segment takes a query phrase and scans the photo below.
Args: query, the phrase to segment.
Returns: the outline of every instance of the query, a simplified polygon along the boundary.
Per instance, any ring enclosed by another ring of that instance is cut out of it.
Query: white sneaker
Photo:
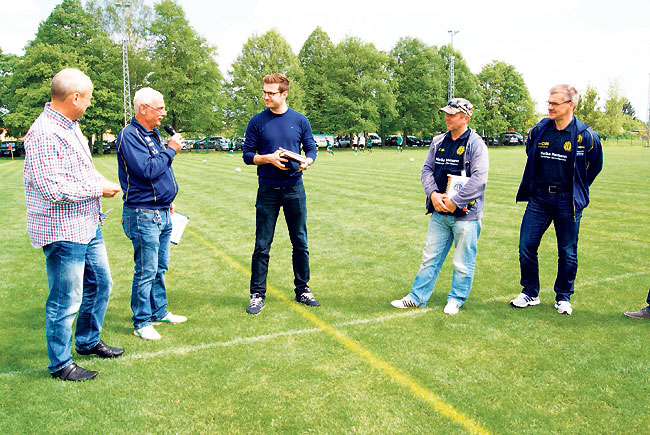
[[[444,314],[454,315],[458,313],[460,308],[457,302],[453,300],[449,300],[443,310]]]
[[[163,318],[158,320],[158,322],[177,324],[182,323],[187,321],[187,317],[179,315],[175,315],[170,312],[168,312]]]
[[[160,340],[162,337],[155,329],[151,324],[142,328],[134,330],[133,334],[145,340]]]
[[[391,305],[396,308],[402,309],[411,308],[417,308],[421,306],[417,304],[413,301],[407,296],[405,296],[405,297],[399,300],[395,300],[391,302]]]
[[[570,302],[568,301],[559,301],[555,303],[555,308],[557,308],[559,314],[564,314],[571,315],[572,313],[572,307]]]
[[[518,308],[524,308],[530,306],[539,305],[540,301],[539,297],[530,297],[524,293],[520,293],[516,298],[510,301],[511,305]]]

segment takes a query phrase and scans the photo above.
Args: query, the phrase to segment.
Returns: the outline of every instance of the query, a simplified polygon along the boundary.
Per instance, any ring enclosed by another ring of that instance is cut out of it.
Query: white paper
[[[171,216],[172,226],[172,230],[170,242],[173,244],[177,245],[180,240],[186,226],[189,220],[189,217],[178,212],[174,212]]]

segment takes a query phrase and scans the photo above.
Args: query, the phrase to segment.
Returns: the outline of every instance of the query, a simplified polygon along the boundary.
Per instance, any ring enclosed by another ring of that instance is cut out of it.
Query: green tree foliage
[[[272,29],[260,36],[254,35],[244,44],[242,52],[233,63],[229,83],[230,103],[228,116],[237,134],[243,134],[251,117],[265,108],[262,95],[263,81],[263,76],[274,73],[283,73],[290,79],[290,89],[287,101],[288,105],[297,111],[304,112],[305,108],[304,103],[305,94],[301,84],[303,77],[303,71],[299,59],[293,52],[290,45],[282,36],[277,29]]]
[[[15,69],[16,65],[19,60],[18,56],[11,54],[3,54],[2,49],[0,49],[0,127],[4,127],[4,116],[9,112],[8,104],[11,94],[9,88],[9,81]]]
[[[632,105],[630,101],[626,98],[625,97],[624,103],[622,108],[623,114],[628,116],[632,118],[636,118],[635,110]]]
[[[603,115],[598,107],[599,97],[596,89],[589,85],[586,90],[580,95],[579,102],[574,111],[576,117],[590,126],[600,134],[603,120]]]
[[[395,61],[394,66],[395,94],[397,102],[396,107],[398,114],[395,125],[405,135],[434,133],[434,121],[439,118],[438,109],[445,105],[447,96],[447,79],[443,60],[436,48],[428,46],[419,40],[411,38],[401,38],[391,52]]]
[[[334,46],[326,32],[323,31],[321,27],[317,27],[306,40],[299,54],[299,58],[304,72],[304,79],[303,84],[305,91],[305,113],[311,124],[313,132],[324,134],[334,131],[338,114],[335,110],[334,99],[341,91],[339,84],[332,80],[332,66]]]
[[[369,43],[364,43],[357,37],[348,37],[339,43],[335,48],[332,63],[332,79],[340,88],[340,94],[335,95],[333,103],[334,110],[338,114],[338,121],[334,127],[337,132],[370,132],[383,131],[382,126],[387,124],[396,114],[395,107],[395,98],[390,82],[389,66],[391,59],[389,55],[376,49],[374,45]]]
[[[494,61],[484,66],[478,76],[481,98],[482,96],[483,113],[481,126],[487,134],[499,133],[513,128],[518,131],[525,131],[534,124],[534,103],[530,96],[522,76],[512,65],[498,61]]]
[[[162,93],[168,110],[167,121],[178,131],[200,132],[208,134],[223,128],[221,111],[224,103],[222,77],[215,59],[217,49],[209,44],[190,27],[182,8],[174,0],[163,0],[155,6],[155,18],[150,27],[150,34],[153,39],[150,55],[153,65],[153,72],[147,78],[148,85]]]
[[[94,84],[93,105],[87,111],[81,124],[87,134],[95,134],[98,138],[107,130],[115,131],[119,127],[121,102],[120,94],[115,92],[120,90],[121,57],[118,49],[101,30],[94,18],[84,11],[79,0],[65,0],[57,6],[46,20],[40,24],[36,37],[27,45],[25,55],[17,64],[8,84],[9,91],[12,95],[8,102],[9,113],[5,120],[11,136],[21,137],[25,134],[33,121],[41,112],[44,104],[50,97],[49,87],[54,74],[66,67],[73,67],[82,70],[90,77]]]

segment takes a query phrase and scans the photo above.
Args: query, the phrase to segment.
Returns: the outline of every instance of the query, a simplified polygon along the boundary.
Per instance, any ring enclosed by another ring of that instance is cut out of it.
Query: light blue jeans
[[[134,249],[134,270],[131,299],[134,329],[138,329],[150,325],[155,321],[161,319],[167,315],[167,301],[164,275],[168,268],[170,256],[170,240],[172,229],[172,224],[169,210],[133,209],[123,206],[122,224],[125,234],[132,242]]]
[[[88,350],[98,344],[112,286],[109,265],[101,229],[98,227],[95,237],[87,244],[83,244],[66,241],[58,241],[43,247],[43,251],[46,258],[46,270],[49,287],[49,294],[45,309],[45,318],[48,355],[50,360],[49,370],[52,374],[72,363],[71,349],[72,341],[72,325],[76,315],[77,319],[75,334],[75,347],[79,350]]]
[[[421,306],[425,306],[433,291],[441,268],[453,242],[455,247],[453,258],[454,270],[452,280],[452,287],[446,301],[455,300],[461,307],[469,295],[473,280],[477,250],[477,244],[481,229],[481,220],[459,221],[454,216],[442,215],[434,211],[430,217],[425,247],[424,247],[421,266],[416,276],[409,296],[413,301]]]

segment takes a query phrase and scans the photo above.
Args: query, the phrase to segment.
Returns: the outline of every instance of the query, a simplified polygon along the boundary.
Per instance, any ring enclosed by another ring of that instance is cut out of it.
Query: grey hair
[[[565,95],[565,101],[570,101],[577,105],[579,98],[579,94],[576,88],[572,86],[565,84],[559,84],[551,88],[549,94],[553,94],[557,93]]]
[[[93,90],[92,82],[88,76],[80,70],[72,68],[67,68],[58,72],[53,78],[51,84],[51,96],[53,100],[63,101],[71,94],[77,92],[84,96],[87,96],[88,92]]]
[[[138,90],[135,94],[133,100],[134,110],[135,114],[139,112],[139,107],[144,104],[151,104],[153,99],[157,97],[163,100],[163,97],[161,93],[149,87],[145,87]]]

